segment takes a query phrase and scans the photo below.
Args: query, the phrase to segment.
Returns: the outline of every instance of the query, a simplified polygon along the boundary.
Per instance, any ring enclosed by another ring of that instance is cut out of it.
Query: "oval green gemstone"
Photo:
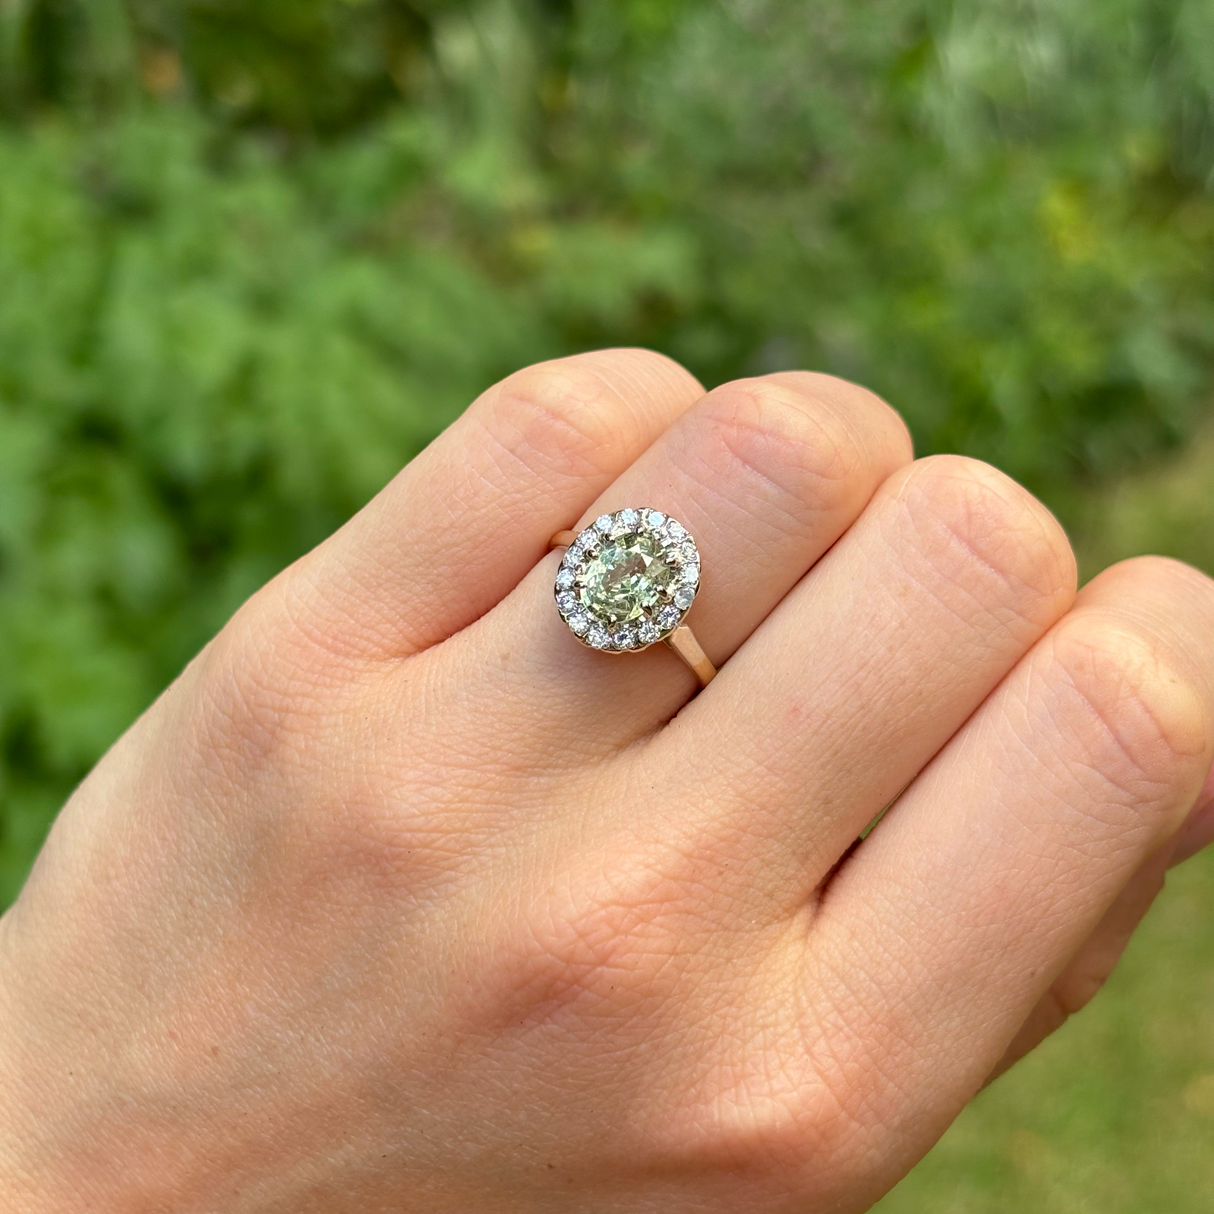
[[[627,534],[605,542],[598,554],[588,562],[579,593],[580,600],[586,608],[601,620],[617,623],[636,619],[662,599],[678,571],[666,562],[663,550],[657,539],[648,534]]]

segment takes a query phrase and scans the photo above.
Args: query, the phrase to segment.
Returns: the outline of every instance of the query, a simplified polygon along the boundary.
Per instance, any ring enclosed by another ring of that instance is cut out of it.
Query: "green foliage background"
[[[0,904],[13,895],[56,807],[98,756],[253,588],[347,517],[484,386],[516,365],[592,345],[636,342],[669,351],[708,382],[797,364],[831,370],[872,385],[905,412],[921,450],[961,450],[995,461],[1045,496],[1073,529],[1090,568],[1131,551],[1161,547],[1214,569],[1214,445],[1203,439],[1214,368],[1214,8],[1203,0],[816,0],[0,0]],[[883,1210],[1188,1211],[1214,1209],[1212,1153],[1191,1150],[1213,1119],[1214,869],[1199,863],[1103,1003],[1106,1053],[1072,1030],[987,1095]],[[1142,1021],[1163,988],[1173,993],[1162,1014],[1207,1031],[1153,1035]],[[1161,1103],[1170,1101],[1168,1149],[1145,1149]],[[1072,1176],[1057,1135],[1091,1163]]]

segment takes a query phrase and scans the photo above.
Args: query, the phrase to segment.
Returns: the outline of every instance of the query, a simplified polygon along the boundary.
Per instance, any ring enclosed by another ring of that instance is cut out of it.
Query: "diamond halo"
[[[698,591],[700,576],[699,554],[693,538],[683,526],[664,513],[647,508],[629,507],[602,515],[577,535],[566,551],[555,580],[554,595],[558,611],[574,636],[585,646],[611,653],[638,651],[666,638],[683,621]]]

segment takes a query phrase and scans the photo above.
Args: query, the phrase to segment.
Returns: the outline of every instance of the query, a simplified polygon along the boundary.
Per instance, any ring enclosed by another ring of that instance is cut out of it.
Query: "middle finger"
[[[874,498],[862,518],[778,608],[686,715],[685,730],[667,731],[647,756],[653,781],[662,782],[664,766],[695,767],[702,793],[698,834],[708,839],[747,840],[746,851],[777,896],[798,906],[868,823],[923,768],[1036,640],[1067,610],[1075,594],[1075,562],[1061,526],[1028,492],[988,465],[959,457],[934,457],[895,473]]]

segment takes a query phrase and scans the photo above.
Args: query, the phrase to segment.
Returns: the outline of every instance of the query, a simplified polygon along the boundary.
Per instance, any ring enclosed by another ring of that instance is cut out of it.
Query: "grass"
[[[874,1209],[880,1214],[1211,1214],[1214,1202],[1214,856],[1208,852],[1177,868],[1103,993],[1036,1052],[979,1096],[920,1165]]]

